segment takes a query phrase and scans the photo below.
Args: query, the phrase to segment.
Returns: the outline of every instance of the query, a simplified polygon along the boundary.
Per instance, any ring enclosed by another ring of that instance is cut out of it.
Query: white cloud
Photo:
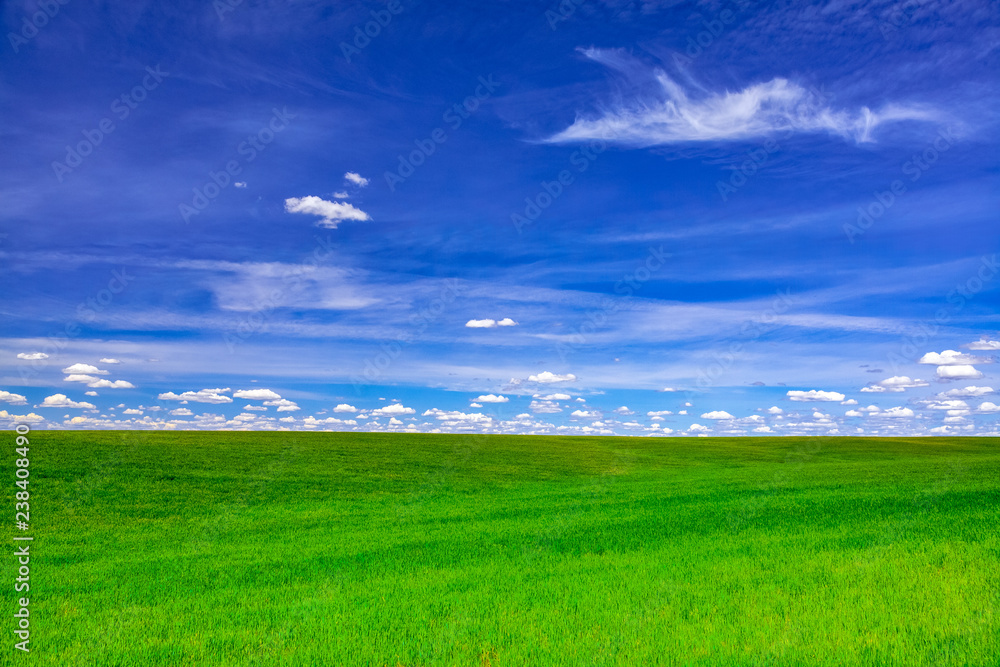
[[[988,363],[989,360],[952,350],[945,350],[940,353],[930,352],[922,356],[917,362],[921,364],[944,365],[977,364],[975,363]]]
[[[332,193],[334,197],[340,199],[345,199],[349,197],[350,196],[348,192],[340,191]]]
[[[570,400],[571,396],[567,394],[563,393],[554,393],[552,394],[544,395],[536,394],[532,397],[537,399],[547,401],[551,401]]]
[[[533,400],[529,406],[529,409],[534,413],[548,414],[561,412],[562,408],[558,404],[553,401],[543,400]]]
[[[0,419],[8,420],[13,422],[28,423],[41,422],[45,421],[45,418],[35,413],[30,413],[26,415],[16,415],[8,413],[6,410],[0,410]]]
[[[940,379],[977,379],[983,377],[982,372],[969,365],[941,365],[937,367],[937,374]]]
[[[980,404],[978,411],[986,413],[996,412],[1000,412],[1000,406],[989,401],[985,401]]]
[[[186,391],[179,395],[173,392],[166,392],[158,395],[158,400],[173,400],[185,402],[190,401],[202,403],[219,404],[232,402],[232,398],[221,394],[231,391],[229,388],[216,388],[214,389],[202,389],[197,392],[191,391]]]
[[[243,409],[246,411],[253,411],[266,412],[270,408],[260,405],[246,404]]]
[[[886,388],[877,384],[873,384],[861,388],[859,392],[866,393],[883,393],[887,391]]]
[[[25,396],[18,394],[9,392],[4,390],[0,390],[0,401],[3,401],[13,405],[23,405],[27,403],[27,399]]]
[[[701,419],[720,420],[728,420],[736,418],[729,413],[725,411],[712,411],[701,414]]]
[[[666,387],[658,391],[662,392],[671,393],[681,391],[681,390],[671,387]]]
[[[368,214],[348,203],[328,201],[316,196],[307,196],[302,198],[289,198],[285,200],[285,210],[290,213],[298,213],[321,216],[322,220],[317,224],[324,227],[335,229],[339,223],[345,220],[367,221],[371,219]]]
[[[852,398],[841,402],[841,405],[857,405],[858,401]]]
[[[620,50],[591,48],[582,51],[588,58],[612,68],[629,72],[633,78],[646,78],[655,88],[654,95],[622,103],[594,118],[578,116],[572,125],[550,138],[550,142],[576,142],[594,139],[610,140],[629,145],[648,146],[689,142],[726,141],[743,141],[768,137],[777,132],[815,133],[823,132],[860,142],[872,141],[873,130],[883,123],[904,120],[931,120],[935,116],[927,110],[890,104],[875,112],[865,106],[852,111],[831,108],[826,102],[799,85],[782,78],[750,85],[740,91],[710,92],[694,85],[688,91],[660,69],[650,70]]]
[[[906,389],[920,387],[928,386],[928,383],[920,379],[912,379],[907,376],[894,376],[878,382],[877,385],[891,392],[901,392]]]
[[[392,426],[399,426],[404,424],[404,422],[394,417],[392,417],[389,421],[389,425]]]
[[[235,182],[234,185],[236,188],[240,188],[240,189],[248,187],[246,182]]]
[[[119,360],[114,358],[102,358],[98,361],[101,363],[114,365],[115,364],[119,364],[123,363]]]
[[[297,411],[301,408],[294,402],[286,399],[280,399],[267,400],[262,404],[265,406],[277,407],[277,412],[288,412]]]
[[[627,416],[635,414],[633,410],[632,412],[627,406],[621,406],[613,411],[615,413],[623,416]]]
[[[233,397],[252,400],[277,400],[281,399],[281,396],[275,392],[269,389],[253,389],[249,390],[239,390],[233,393]]]
[[[143,414],[143,410],[129,408],[125,410],[123,414],[138,415],[139,415]]]
[[[333,411],[336,413],[355,413],[358,411],[356,407],[345,403],[343,403],[336,406]]]
[[[709,428],[699,424],[695,423],[689,427],[688,431],[693,432],[706,432],[710,430]]]
[[[600,416],[598,413],[591,411],[580,410],[576,410],[571,413],[570,417],[581,418],[596,418]]]
[[[892,407],[879,413],[882,416],[896,418],[905,418],[914,416],[914,412],[909,408],[897,406],[898,407]]]
[[[764,433],[768,433],[773,432],[771,428],[770,427],[765,425],[766,426],[761,426],[753,429],[754,432]]]
[[[658,418],[664,416],[671,415],[674,413],[669,410],[663,410],[659,411],[651,411],[647,412],[647,416],[653,418]]]
[[[345,181],[350,182],[360,187],[366,187],[369,183],[369,179],[362,177],[359,173],[353,172],[347,172],[344,176]]]
[[[856,410],[848,410],[845,414],[845,416],[850,417],[859,417],[863,416],[863,413]]]
[[[492,319],[473,319],[468,321],[465,325],[465,327],[470,328],[493,328],[497,326],[497,322]]]
[[[962,389],[952,389],[941,393],[939,396],[953,398],[969,398],[978,397],[996,392],[992,387],[968,386]]]
[[[70,374],[104,375],[108,375],[108,371],[102,370],[92,365],[81,363],[77,363],[61,370],[63,373]]]
[[[482,404],[475,402],[471,402],[470,405],[470,407],[475,408],[482,408],[483,406]]]
[[[980,340],[965,346],[967,349],[981,351],[995,351],[1000,350],[1000,341],[985,339]]]
[[[97,388],[136,388],[133,384],[127,381],[121,380],[110,381],[105,379],[95,379],[87,384],[88,387]]]
[[[576,380],[576,376],[572,374],[561,375],[552,373],[548,371],[545,371],[536,375],[529,375],[528,380],[533,382],[544,383],[572,382]]]
[[[422,416],[432,416],[436,419],[443,422],[445,426],[459,426],[473,424],[478,424],[484,426],[492,425],[493,421],[492,417],[478,413],[465,413],[458,411],[446,411],[436,408],[432,408],[422,413]]]
[[[43,400],[42,404],[35,406],[39,407],[80,408],[95,409],[94,405],[88,402],[76,402],[70,399],[64,394],[58,393],[47,397]]]
[[[497,325],[503,327],[517,326],[519,324],[510,318],[503,318],[497,322]]]
[[[16,355],[18,359],[27,360],[43,360],[49,358],[48,354],[41,352],[36,352],[34,353],[20,353]]]
[[[93,397],[99,396],[98,392],[94,391],[87,391],[86,390],[85,395],[90,396],[95,396]]]
[[[769,408],[768,407],[767,412],[770,414],[783,414],[784,410],[777,406],[773,406]]]
[[[385,407],[373,410],[371,414],[374,416],[390,416],[408,414],[415,414],[416,411],[412,408],[407,407],[397,403],[386,406]]]
[[[790,390],[785,394],[793,401],[797,401],[801,402],[810,401],[838,402],[845,400],[845,395],[837,392],[817,390],[802,391],[796,390]]]
[[[473,400],[477,402],[488,403],[505,403],[509,402],[509,398],[499,395],[488,394],[486,395],[482,395]]]
[[[950,400],[926,401],[922,403],[925,408],[935,410],[946,410],[967,409],[968,405],[965,401],[957,399],[948,399]]]
[[[190,416],[194,414],[190,409],[186,408],[178,408],[169,412],[170,415],[179,416]]]

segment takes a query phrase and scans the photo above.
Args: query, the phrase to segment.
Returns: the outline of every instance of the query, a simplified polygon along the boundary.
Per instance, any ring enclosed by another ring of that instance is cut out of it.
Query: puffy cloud
[[[979,351],[996,351],[1000,350],[1000,341],[985,339],[980,340],[965,346],[967,349]]]
[[[937,367],[937,376],[942,379],[950,380],[963,379],[977,379],[983,377],[983,373],[970,365],[941,365]]]
[[[877,385],[891,392],[901,392],[906,389],[920,387],[928,386],[928,383],[919,379],[912,379],[907,376],[894,376],[878,382]]]
[[[245,182],[235,182],[234,185],[237,189],[238,188],[242,189],[247,187],[247,183]]]
[[[647,416],[653,418],[658,418],[664,416],[671,415],[674,413],[669,410],[663,410],[659,411],[651,411],[647,412]]]
[[[366,221],[371,219],[369,215],[363,211],[346,202],[336,202],[328,201],[316,196],[307,196],[302,198],[289,198],[285,200],[285,210],[290,213],[297,213],[320,216],[322,220],[316,224],[323,227],[336,229],[339,223],[345,220]]]
[[[548,383],[571,382],[577,379],[575,375],[571,374],[559,375],[561,374],[555,374],[548,371],[545,371],[536,375],[530,375],[528,378],[529,381],[540,383]]]
[[[475,402],[471,402],[470,405],[470,407],[475,408],[482,408],[483,406],[482,404]]]
[[[352,183],[360,187],[366,187],[369,183],[369,179],[362,177],[359,173],[355,172],[347,172],[344,176],[345,181]]]
[[[493,328],[497,326],[497,322],[492,319],[473,319],[468,321],[465,325],[465,327],[470,328]]]
[[[98,392],[94,391],[86,391],[85,394],[87,396],[95,396],[93,397],[99,396]]]
[[[905,120],[932,120],[933,113],[925,109],[891,104],[876,111],[865,107],[849,110],[831,108],[819,97],[796,83],[780,78],[750,85],[740,91],[708,92],[696,85],[691,86],[694,95],[660,69],[650,69],[621,50],[590,48],[582,51],[586,57],[611,68],[629,72],[631,77],[648,80],[655,88],[658,99],[643,98],[621,103],[592,118],[578,116],[572,125],[550,138],[550,142],[577,142],[598,139],[636,146],[647,146],[694,142],[743,141],[766,138],[776,132],[827,133],[858,142],[872,141],[875,128],[883,123]]]
[[[107,375],[109,371],[102,370],[92,365],[81,363],[77,363],[61,370],[62,372],[68,374],[102,375]]]
[[[529,410],[534,413],[548,414],[561,412],[562,408],[554,401],[542,400],[533,400],[529,406]]]
[[[123,414],[135,415],[139,415],[143,414],[143,410],[130,408],[125,410]]]
[[[845,416],[850,417],[859,417],[863,416],[863,413],[856,410],[848,410],[845,414]]]
[[[729,413],[725,411],[712,411],[701,414],[701,419],[720,420],[728,420],[736,418]]]
[[[49,358],[48,354],[41,352],[37,352],[33,353],[20,353],[16,355],[18,359],[35,361],[33,360],[43,360]]]
[[[76,402],[68,398],[65,394],[58,393],[53,395],[46,397],[41,404],[35,407],[43,407],[47,408],[51,407],[66,408],[78,408],[95,409],[95,405],[88,402]]]
[[[179,416],[190,416],[194,414],[190,409],[186,408],[178,408],[169,412],[170,415]]]
[[[404,406],[401,404],[396,403],[377,409],[373,410],[371,414],[374,416],[391,416],[407,414],[415,414],[416,411],[412,408]]]
[[[336,406],[333,411],[336,413],[355,413],[358,411],[356,407],[345,403],[341,403]]]
[[[233,397],[252,400],[280,400],[281,396],[275,392],[269,389],[251,389],[249,390],[238,390],[233,393]]]
[[[988,363],[989,360],[966,354],[953,350],[945,350],[940,353],[930,352],[922,356],[917,362],[921,364],[942,365],[950,365]]]
[[[688,431],[693,432],[706,432],[710,430],[709,428],[699,424],[695,423],[689,427]]]
[[[503,318],[497,322],[497,325],[503,327],[517,326],[519,324],[510,318]]]
[[[935,410],[947,410],[964,409],[968,408],[968,404],[964,400],[956,399],[950,399],[946,400],[931,400],[920,402],[925,408]]]
[[[189,401],[194,402],[216,404],[231,403],[233,399],[223,394],[231,390],[228,388],[217,388],[213,389],[203,389],[196,392],[192,391],[186,391],[179,395],[173,392],[166,392],[158,395],[158,400],[173,400],[185,402]]]
[[[858,401],[852,398],[841,402],[841,405],[857,405]]]
[[[908,408],[898,406],[896,407],[892,407],[879,413],[881,416],[895,418],[906,418],[914,416],[914,411]]]
[[[389,421],[389,425],[392,426],[399,426],[404,424],[404,422],[394,417],[391,417]]]
[[[771,428],[771,427],[764,425],[766,426],[763,426],[757,427],[753,429],[754,432],[763,433],[768,433],[773,432]]]
[[[769,408],[768,407],[767,412],[770,414],[783,414],[784,410],[777,406],[773,406]]]
[[[600,416],[597,412],[581,410],[574,410],[570,416],[574,418],[597,418]]]
[[[985,401],[980,404],[978,411],[985,413],[1000,412],[1000,406],[989,401]]]
[[[869,385],[861,388],[859,392],[866,393],[883,393],[887,391],[886,388],[877,384]]]
[[[802,391],[796,390],[790,390],[785,394],[793,401],[805,402],[808,401],[839,402],[845,400],[845,395],[837,392],[817,390]]]
[[[968,386],[962,389],[952,389],[941,393],[939,396],[949,398],[972,398],[994,393],[996,391],[991,387]]]
[[[3,401],[13,405],[23,405],[27,403],[27,399],[25,396],[18,394],[9,392],[4,390],[0,390],[0,401]]]
[[[280,399],[267,400],[262,404],[265,406],[277,407],[277,412],[288,412],[297,411],[301,408],[294,402],[286,399],[278,398]]]
[[[617,415],[627,416],[635,414],[634,411],[629,410],[628,406],[621,406],[613,411]]]
[[[124,388],[128,389],[135,388],[135,385],[127,381],[121,380],[110,381],[105,379],[85,376],[70,375],[65,378],[66,381],[74,381],[72,378],[88,377],[87,386],[93,388]],[[77,381],[84,381],[82,380],[74,380]]]
[[[114,365],[115,364],[119,364],[123,363],[119,360],[115,358],[102,358],[98,361],[101,363]]]
[[[567,394],[563,393],[552,393],[554,394],[544,395],[536,394],[532,397],[540,400],[551,401],[570,400],[571,396]]]
[[[246,411],[254,411],[265,412],[270,408],[260,405],[246,404],[243,409]]]
[[[482,395],[473,400],[477,402],[486,403],[505,403],[509,402],[509,398],[499,395],[488,394],[486,395]]]
[[[493,417],[479,413],[465,413],[458,411],[445,411],[437,408],[433,408],[422,413],[422,416],[431,416],[438,420],[443,422],[447,426],[478,425],[488,426],[493,424]]]
[[[35,413],[30,413],[26,415],[16,415],[8,413],[6,410],[0,410],[0,419],[8,420],[12,422],[23,423],[36,423],[45,421],[45,418]]]

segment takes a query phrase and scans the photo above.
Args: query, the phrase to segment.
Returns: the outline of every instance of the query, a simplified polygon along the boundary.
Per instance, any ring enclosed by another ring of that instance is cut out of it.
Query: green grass
[[[125,666],[200,665],[1000,665],[1000,444],[994,439],[666,439],[281,433],[32,432],[31,436],[32,584],[32,654],[14,655],[9,613],[3,664]],[[14,607],[14,558],[2,559],[5,609]],[[13,510],[13,433],[9,434],[8,507]]]

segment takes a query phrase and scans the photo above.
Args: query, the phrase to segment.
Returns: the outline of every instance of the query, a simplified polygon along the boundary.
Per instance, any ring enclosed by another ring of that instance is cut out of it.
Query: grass
[[[1000,665],[1000,449],[995,438],[867,439],[858,438],[670,439],[303,433],[32,432],[31,436],[32,584],[32,654],[23,657],[4,647],[5,664],[122,666],[209,665]],[[13,582],[16,564],[3,558],[3,582]],[[3,584],[7,609],[21,596]],[[6,499],[13,510],[12,471]]]

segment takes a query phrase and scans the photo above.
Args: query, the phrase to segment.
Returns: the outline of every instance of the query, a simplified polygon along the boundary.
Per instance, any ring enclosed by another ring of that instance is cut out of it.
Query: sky
[[[1000,435],[999,208],[1000,4],[978,1],[799,2],[578,0],[486,3],[228,0],[168,3],[22,0],[2,4],[5,40],[0,50],[0,426],[43,428],[243,429],[667,436],[760,435]]]

